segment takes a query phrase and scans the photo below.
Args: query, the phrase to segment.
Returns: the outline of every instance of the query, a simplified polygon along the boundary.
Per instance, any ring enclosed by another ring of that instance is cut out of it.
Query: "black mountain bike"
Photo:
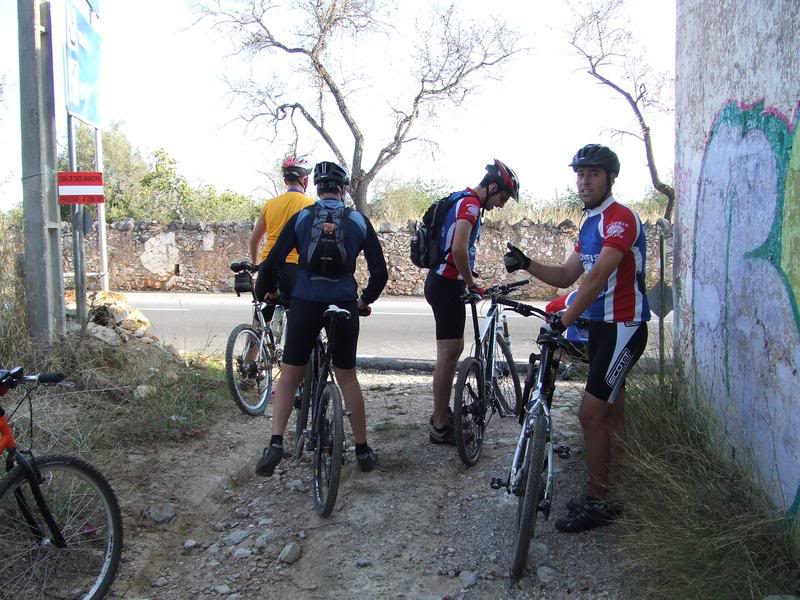
[[[492,478],[490,485],[494,489],[504,489],[518,498],[510,573],[513,579],[518,579],[523,572],[527,562],[529,546],[535,530],[537,513],[542,512],[547,520],[550,513],[554,488],[554,453],[565,459],[569,456],[569,447],[554,447],[552,440],[553,427],[551,409],[557,372],[562,357],[570,343],[560,335],[542,329],[536,341],[541,353],[530,353],[522,400],[516,410],[521,429],[507,478]],[[533,306],[518,302],[502,299],[502,303],[523,316],[538,315],[548,323],[554,321],[557,317]],[[589,323],[579,318],[575,325],[585,328]]]
[[[38,384],[59,384],[65,377],[60,374],[25,375],[21,367],[10,370],[0,370],[0,396],[19,386],[31,386],[8,417],[0,405],[0,454],[6,452],[5,473],[0,482],[0,599],[17,600],[48,598],[77,598],[94,600],[105,597],[109,591],[119,566],[122,548],[123,528],[122,518],[116,497],[108,482],[94,466],[77,457],[60,455],[34,456],[32,449],[18,450],[9,420],[26,400],[29,404],[30,420],[30,442],[33,446],[33,413],[31,395]]]
[[[341,392],[335,382],[331,364],[337,322],[351,318],[351,312],[331,304],[324,314],[327,343],[319,336],[307,366],[300,406],[296,406],[296,433],[295,460],[299,459],[304,447],[313,453],[313,489],[315,509],[320,516],[330,516],[336,501],[344,455],[343,402]],[[310,411],[311,429],[306,428]]]
[[[511,351],[507,320],[503,311],[504,297],[513,290],[527,284],[529,279],[505,285],[496,285],[487,289],[483,297],[474,293],[468,293],[462,299],[471,306],[472,320],[475,337],[473,355],[463,359],[458,368],[454,394],[453,418],[455,444],[462,462],[469,467],[477,463],[481,452],[485,430],[495,411],[502,417],[513,413],[521,398],[521,389],[519,377]],[[482,325],[479,325],[476,304],[484,298],[491,299],[491,304]]]
[[[273,330],[278,319],[276,314],[271,323],[267,324],[261,311],[267,304],[257,299],[254,289],[252,274],[259,268],[248,260],[230,264],[230,269],[235,273],[234,288],[238,296],[244,293],[252,294],[253,315],[252,324],[238,324],[231,332],[227,342],[225,356],[225,373],[230,393],[242,412],[253,416],[263,414],[270,400],[270,395],[280,372],[280,365],[282,356],[281,337],[283,324],[278,332]],[[279,304],[275,311],[283,310],[287,313]]]

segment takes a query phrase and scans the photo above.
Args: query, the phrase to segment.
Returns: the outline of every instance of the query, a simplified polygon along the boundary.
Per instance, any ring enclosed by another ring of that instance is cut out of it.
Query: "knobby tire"
[[[459,365],[454,392],[453,415],[453,434],[456,447],[460,458],[464,465],[468,467],[475,465],[479,458],[481,452],[485,425],[486,402],[481,363],[473,357],[466,357]]]
[[[315,419],[318,426],[314,427],[316,436],[313,465],[314,469],[314,498],[316,512],[323,517],[329,516],[333,510],[337,497],[343,459],[344,436],[342,398],[341,393],[334,383],[328,383],[322,392],[318,412]]]
[[[517,515],[510,573],[513,580],[519,579],[526,567],[530,542],[534,534],[540,497],[542,490],[542,472],[544,468],[547,431],[545,414],[540,410],[535,419],[531,438],[527,446],[524,462],[525,476],[525,489],[518,499]]]
[[[255,416],[263,414],[269,402],[274,380],[274,367],[272,359],[266,348],[261,347],[260,340],[260,334],[253,326],[246,324],[240,324],[233,329],[227,341],[225,356],[225,369],[226,379],[230,393],[239,408],[244,414]],[[255,359],[258,374],[263,374],[263,380],[245,375],[240,368],[246,357],[244,355],[254,343],[258,348],[257,355]]]

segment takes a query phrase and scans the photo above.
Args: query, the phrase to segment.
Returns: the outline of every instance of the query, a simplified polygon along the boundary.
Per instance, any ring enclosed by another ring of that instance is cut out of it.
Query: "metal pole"
[[[659,288],[659,303],[660,307],[659,314],[659,383],[663,387],[665,376],[665,346],[664,333],[665,329],[664,325],[665,317],[665,285],[664,281],[665,267],[665,253],[666,249],[665,240],[665,234],[662,228],[659,228],[659,279],[660,283]]]
[[[73,205],[72,211],[74,284],[75,290],[77,319],[83,329],[87,321],[86,294],[86,287],[84,257],[83,222],[83,205]],[[68,114],[68,145],[69,167],[72,172],[77,170],[76,130],[75,118]]]
[[[52,42],[49,3],[38,4],[35,0],[18,0],[18,22],[23,203],[24,223],[24,255],[26,318],[30,336],[48,341],[64,331],[63,286],[61,259],[60,227],[55,196],[54,168],[55,162],[55,110],[52,69]]]
[[[105,211],[105,204],[101,203],[97,205],[98,235],[99,243],[101,287],[102,291],[109,291],[109,277],[108,266],[107,243],[107,233]],[[103,172],[104,167],[102,139],[102,133],[99,128],[95,128],[95,167],[98,172]]]

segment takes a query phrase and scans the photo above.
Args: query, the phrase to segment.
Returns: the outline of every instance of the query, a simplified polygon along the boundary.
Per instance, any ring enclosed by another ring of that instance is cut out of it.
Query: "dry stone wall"
[[[213,223],[191,222],[163,225],[126,219],[108,226],[109,269],[111,290],[166,290],[208,292],[232,291],[232,275],[228,267],[229,263],[247,258],[252,222],[231,222]],[[521,278],[520,274],[507,274],[501,263],[506,241],[511,241],[540,261],[559,264],[572,251],[578,230],[574,223],[566,221],[558,225],[523,221],[513,225],[486,224],[482,231],[476,267],[484,284],[512,281]],[[385,293],[392,295],[423,295],[426,271],[416,268],[407,257],[412,223],[402,226],[385,223],[376,228],[384,250],[389,271],[389,280]],[[653,285],[658,275],[658,235],[656,229],[648,224],[646,228],[648,240],[648,287]],[[96,228],[86,238],[88,272],[99,272]],[[552,298],[558,291],[534,280],[527,289],[527,296],[535,298]],[[63,248],[67,272],[71,271],[71,236],[68,226],[64,229]],[[367,276],[366,263],[360,258],[357,267],[357,277],[363,286]]]

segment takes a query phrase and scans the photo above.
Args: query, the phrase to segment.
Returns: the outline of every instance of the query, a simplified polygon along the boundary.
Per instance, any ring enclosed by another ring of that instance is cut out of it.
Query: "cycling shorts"
[[[307,363],[318,335],[324,324],[324,313],[330,304],[310,301],[295,297],[291,303],[287,322],[286,339],[283,356],[283,363],[295,366],[301,366]],[[344,303],[337,303],[339,307],[350,311],[351,317],[346,320],[337,320],[335,332],[332,362],[335,367],[343,369],[353,369],[356,365],[356,354],[359,331],[359,315],[356,301]],[[331,341],[330,330],[327,338]]]
[[[298,264],[286,263],[282,267],[278,277],[278,289],[281,294],[280,302],[283,306],[288,307],[291,301],[292,294],[296,280],[298,271]],[[255,292],[257,297],[260,301],[264,301],[267,293],[265,272],[266,260],[259,265],[258,277],[255,282]],[[274,311],[274,305],[270,304],[265,306],[262,312],[266,321],[271,321]]]
[[[589,341],[588,345],[589,373],[585,390],[590,394],[602,400],[613,403],[619,392],[623,388],[627,375],[645,350],[648,336],[647,322],[610,323],[591,321],[589,328]]]
[[[424,289],[426,300],[433,310],[437,340],[456,339],[463,339],[465,327],[465,320],[466,312],[465,305],[461,298],[465,293],[465,281],[450,279],[437,274],[433,270],[429,270]]]

